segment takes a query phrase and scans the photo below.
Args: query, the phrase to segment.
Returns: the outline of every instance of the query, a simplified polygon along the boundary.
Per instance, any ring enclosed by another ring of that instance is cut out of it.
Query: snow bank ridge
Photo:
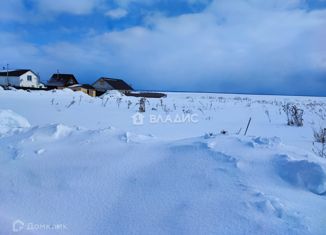
[[[31,130],[31,134],[30,139],[33,141],[38,140],[57,139],[61,139],[67,137],[69,137],[74,131],[78,131],[79,129],[76,127],[71,127],[61,124],[53,124],[42,127],[36,127],[32,129]]]
[[[321,195],[326,195],[326,175],[322,168],[319,164],[305,160],[296,161],[291,159],[286,155],[278,155],[275,161],[275,167],[278,174],[283,180],[294,186],[301,187],[316,194]]]
[[[273,137],[269,138],[263,137],[255,137],[257,138],[253,138],[253,146],[259,146],[274,147],[278,146],[281,142],[281,139],[278,137]]]
[[[281,143],[281,139],[278,137],[264,137],[258,136],[260,137],[255,137],[245,138],[247,137],[242,138],[238,138],[238,141],[242,143],[246,146],[252,148],[274,148],[280,145]]]
[[[125,142],[128,143],[141,143],[150,141],[155,140],[154,136],[150,135],[143,135],[137,134],[130,132],[125,132],[121,137],[120,139]]]
[[[23,117],[10,110],[0,110],[0,136],[18,131],[20,131],[31,126],[29,122]]]
[[[228,163],[232,166],[236,168],[237,166],[238,161],[232,156],[216,150],[211,148],[210,144],[209,144],[205,142],[196,141],[194,142],[185,142],[187,143],[178,142],[173,145],[169,146],[169,149],[171,153],[176,154],[183,154],[181,155],[188,154],[195,156],[201,157],[204,156],[208,156],[219,162]]]

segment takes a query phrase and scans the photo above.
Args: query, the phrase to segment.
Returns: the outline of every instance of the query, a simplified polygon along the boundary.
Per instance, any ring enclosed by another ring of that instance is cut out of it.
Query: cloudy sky
[[[251,93],[301,95],[326,95],[326,0],[138,0],[0,0],[0,65],[2,69],[8,62],[10,69],[23,68],[30,68],[39,73],[45,82],[57,69],[63,73],[74,73],[81,83],[90,83],[101,76],[115,77],[124,79],[138,89]]]

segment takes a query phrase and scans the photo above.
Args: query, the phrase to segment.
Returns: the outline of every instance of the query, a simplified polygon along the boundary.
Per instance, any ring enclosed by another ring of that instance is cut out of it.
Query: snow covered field
[[[326,235],[326,160],[315,155],[312,150],[313,130],[326,126],[326,98],[179,93],[168,93],[167,99],[147,99],[145,116],[137,117],[139,98],[125,97],[113,92],[100,98],[94,98],[67,90],[51,92],[0,91],[0,235],[17,234],[66,234],[70,235],[97,234],[225,234],[229,235],[254,234],[303,234]],[[304,110],[304,127],[288,127],[282,105],[292,102]],[[245,137],[244,133],[250,116],[253,120]],[[180,124],[180,118],[193,117]]]

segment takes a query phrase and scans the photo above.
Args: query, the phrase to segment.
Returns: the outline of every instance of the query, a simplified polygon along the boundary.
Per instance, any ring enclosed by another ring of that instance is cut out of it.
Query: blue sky
[[[0,0],[1,5],[0,12],[0,63],[1,67],[9,63],[11,68],[30,68],[39,73],[45,82],[57,69],[63,73],[74,73],[81,83],[91,83],[101,76],[116,77],[124,79],[137,89],[154,90],[176,90],[222,92],[283,94],[294,95],[326,95],[326,0],[179,0],[76,0],[72,1],[60,0]]]

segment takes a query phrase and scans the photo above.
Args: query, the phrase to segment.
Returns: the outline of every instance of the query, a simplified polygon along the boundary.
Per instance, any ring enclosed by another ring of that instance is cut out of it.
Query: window
[[[71,79],[69,79],[67,83],[69,85],[73,85],[74,83],[75,82]]]
[[[27,78],[28,81],[32,81],[32,76],[30,75],[28,75]]]

